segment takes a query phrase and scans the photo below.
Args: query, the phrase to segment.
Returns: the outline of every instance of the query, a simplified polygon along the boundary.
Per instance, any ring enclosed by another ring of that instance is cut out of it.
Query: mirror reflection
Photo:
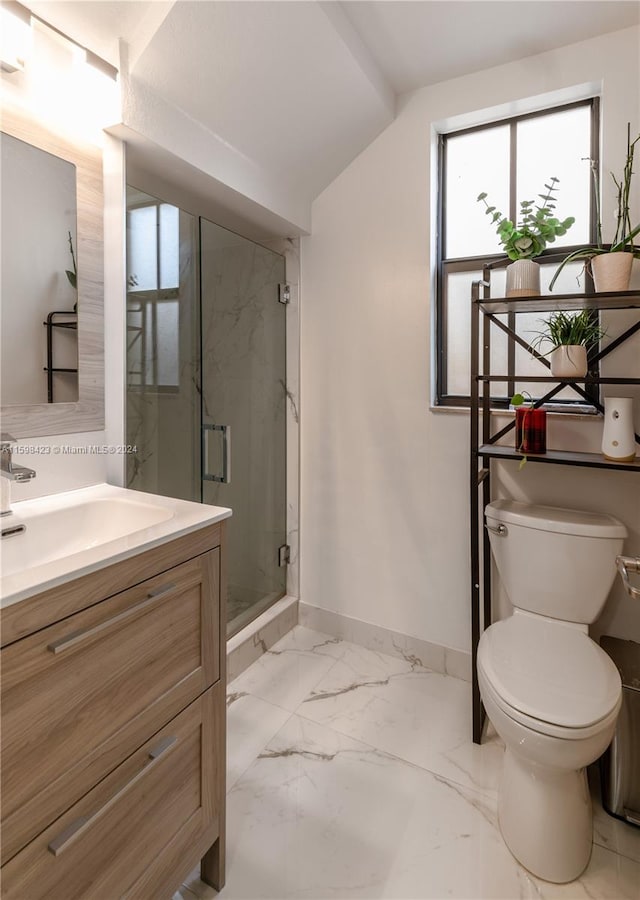
[[[0,170],[2,182],[1,241],[0,347],[1,353],[0,404],[4,406],[78,401],[76,173],[75,165],[6,134],[0,136]]]

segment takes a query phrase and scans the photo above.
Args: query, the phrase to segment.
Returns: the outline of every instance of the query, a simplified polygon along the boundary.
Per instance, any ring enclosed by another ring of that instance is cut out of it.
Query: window
[[[437,404],[462,407],[469,404],[470,283],[481,278],[483,264],[504,257],[495,229],[476,197],[485,191],[492,204],[514,222],[517,218],[521,199],[535,199],[551,176],[558,177],[557,217],[575,216],[575,224],[540,257],[542,290],[544,294],[558,264],[545,262],[545,258],[560,250],[568,252],[595,240],[589,160],[598,161],[598,100],[594,99],[439,136],[439,223],[437,297]],[[505,334],[492,336],[493,369],[497,372],[537,375],[545,374],[544,368],[521,347],[509,348]],[[584,290],[584,266],[579,262],[566,266],[553,289],[559,294]],[[530,342],[541,327],[539,314],[517,316],[520,336]],[[507,406],[513,383],[495,383],[495,406]],[[492,273],[492,296],[504,295],[504,268]],[[556,395],[559,402],[583,400],[569,387]],[[539,395],[539,384],[518,381],[518,389]],[[514,327],[516,316],[512,316],[508,326]]]
[[[127,287],[128,376],[129,387],[152,388],[156,390],[177,391],[179,387],[179,303],[180,297],[179,274],[179,209],[171,204],[145,200],[136,205],[130,203],[127,215],[127,258],[128,264]]]

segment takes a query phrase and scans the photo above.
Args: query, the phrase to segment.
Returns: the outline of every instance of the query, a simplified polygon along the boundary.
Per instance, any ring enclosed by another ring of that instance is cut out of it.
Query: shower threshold
[[[227,641],[227,677],[229,682],[239,675],[293,628],[298,624],[298,598],[290,595],[284,595]]]

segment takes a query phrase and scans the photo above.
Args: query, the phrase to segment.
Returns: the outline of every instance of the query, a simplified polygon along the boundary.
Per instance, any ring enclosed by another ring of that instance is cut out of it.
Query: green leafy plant
[[[68,240],[72,262],[73,270],[65,270],[65,272],[69,282],[74,289],[77,290],[77,267],[71,232],[69,230],[68,235]]]
[[[561,221],[554,214],[556,199],[554,195],[558,189],[559,178],[551,177],[550,184],[543,185],[547,193],[537,195],[542,202],[535,206],[535,200],[522,200],[520,204],[520,217],[517,224],[507,218],[493,206],[490,206],[486,199],[488,195],[484,192],[478,195],[477,201],[485,204],[485,214],[491,216],[491,224],[496,224],[496,232],[507,255],[511,260],[530,259],[540,255],[549,243],[553,243],[556,237],[564,235],[575,221],[574,217],[569,217]]]
[[[561,311],[553,312],[547,320],[542,320],[543,329],[535,333],[536,337],[530,346],[539,351],[542,344],[548,342],[552,345],[551,349],[541,355],[547,355],[558,346],[583,345],[588,350],[596,344],[607,332],[600,327],[598,319],[591,310],[585,309],[577,313],[568,313]]]
[[[583,259],[587,261],[598,255],[613,252],[628,252],[640,260],[640,246],[635,243],[635,239],[640,233],[640,223],[632,227],[630,212],[630,199],[635,148],[640,140],[640,134],[631,142],[630,122],[627,126],[627,151],[622,176],[617,179],[613,172],[610,173],[616,192],[616,226],[612,242],[608,247],[603,243],[602,234],[599,174],[595,160],[589,159],[596,212],[596,245],[584,247],[570,253],[559,266],[550,283],[549,288],[551,291],[559,275],[567,263]]]
[[[77,266],[73,243],[71,232],[68,230],[68,240],[73,269],[64,271],[70,284],[76,292],[76,301],[73,307],[73,311],[77,313]]]

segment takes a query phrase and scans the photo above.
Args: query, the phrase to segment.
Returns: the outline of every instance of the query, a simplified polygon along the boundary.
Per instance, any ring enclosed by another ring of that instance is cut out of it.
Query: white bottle
[[[617,461],[631,461],[635,458],[636,450],[633,422],[633,402],[631,398],[617,398],[609,397],[604,399],[604,426],[602,442],[602,452],[606,458]]]

